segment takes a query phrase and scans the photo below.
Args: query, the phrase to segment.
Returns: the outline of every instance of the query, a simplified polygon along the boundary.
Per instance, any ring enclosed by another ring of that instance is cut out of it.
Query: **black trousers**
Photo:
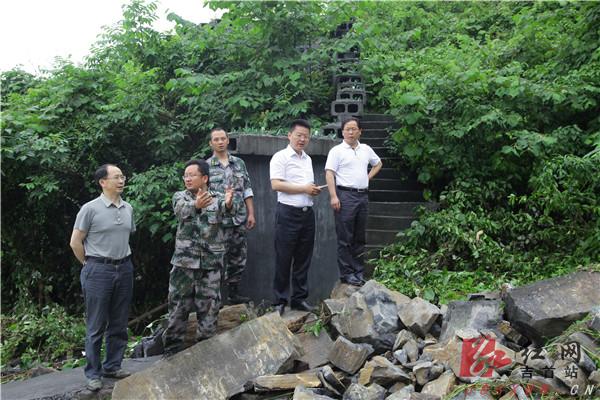
[[[337,195],[341,204],[340,210],[334,213],[336,228],[338,246],[337,250],[340,278],[353,280],[358,279],[363,279],[364,267],[364,258],[366,239],[366,228],[368,212],[368,193],[364,192],[360,193],[348,191],[344,191],[337,189]]]
[[[275,304],[287,304],[290,296],[290,274],[292,278],[292,290],[291,303],[297,303],[304,301],[308,296],[308,273],[313,252],[315,232],[315,218],[312,207],[298,208],[278,203],[276,210],[275,245],[276,259],[274,283]]]

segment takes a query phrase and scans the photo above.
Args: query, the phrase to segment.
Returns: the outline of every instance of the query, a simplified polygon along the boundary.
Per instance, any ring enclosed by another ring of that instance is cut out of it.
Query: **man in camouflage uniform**
[[[170,273],[168,302],[169,310],[168,326],[164,334],[165,354],[170,355],[182,349],[187,326],[188,316],[191,311],[196,311],[198,324],[196,339],[201,340],[211,337],[216,333],[218,312],[221,304],[220,286],[223,267],[224,245],[224,236],[221,227],[221,219],[235,212],[236,207],[231,189],[223,194],[208,191],[209,167],[205,160],[191,160],[186,165],[183,178],[186,190],[175,193],[173,197],[173,207],[178,223],[174,253],[171,262],[173,267]]]
[[[222,224],[226,239],[226,249],[224,262],[225,268],[225,281],[228,287],[228,304],[236,304],[248,302],[250,299],[239,294],[239,287],[242,274],[245,268],[247,256],[247,243],[246,236],[247,230],[254,229],[255,221],[253,201],[253,193],[249,176],[243,160],[228,153],[227,148],[230,141],[227,132],[221,128],[214,128],[210,133],[210,145],[214,153],[208,160],[210,168],[210,189],[222,194],[230,187],[233,191],[234,199],[238,202],[244,202],[245,206],[240,207],[231,217],[224,217]]]

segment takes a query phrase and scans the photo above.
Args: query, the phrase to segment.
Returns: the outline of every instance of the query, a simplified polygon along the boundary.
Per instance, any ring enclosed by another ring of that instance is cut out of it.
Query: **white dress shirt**
[[[274,154],[270,162],[270,179],[276,179],[292,183],[304,185],[314,183],[314,176],[311,158],[303,150],[301,155],[297,154],[289,144],[286,148]],[[278,202],[295,207],[309,207],[313,205],[313,197],[305,193],[291,194],[278,191],[277,196]]]
[[[358,143],[354,149],[344,141],[333,147],[329,152],[324,170],[331,170],[335,173],[336,179],[336,185],[359,189],[367,189],[369,184],[368,173],[368,165],[375,166],[381,161],[379,156],[375,153],[371,147],[365,144]]]

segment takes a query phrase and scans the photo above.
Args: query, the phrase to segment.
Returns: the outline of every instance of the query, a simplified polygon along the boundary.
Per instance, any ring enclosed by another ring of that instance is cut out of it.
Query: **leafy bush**
[[[0,319],[2,326],[1,357],[0,363],[3,369],[10,363],[17,361],[25,369],[36,363],[81,358],[85,336],[85,323],[83,318],[69,315],[64,308],[55,304],[44,306],[41,311],[32,306],[24,308],[19,308],[10,315],[3,314]]]
[[[377,263],[376,277],[388,286],[396,288],[409,295],[420,295],[429,300],[438,300],[443,303],[462,298],[468,293],[499,288],[503,282],[519,285],[554,276],[558,276],[598,262],[600,258],[600,166],[598,159],[561,156],[545,162],[531,179],[531,191],[529,195],[515,196],[505,183],[459,180],[440,195],[440,209],[436,211],[422,210],[419,220],[414,222],[411,228],[399,234],[399,241],[383,251]]]
[[[328,11],[331,6],[321,2],[249,3],[212,2],[211,6],[228,8],[219,23],[195,25],[175,15],[170,16],[176,25],[174,34],[160,34],[150,26],[156,18],[156,3],[133,0],[123,9],[123,20],[108,28],[94,46],[85,66],[79,67],[63,62],[44,76],[35,77],[18,70],[2,73],[2,202],[4,206],[2,221],[3,275],[2,300],[5,307],[12,308],[21,299],[32,299],[39,307],[54,302],[66,305],[73,312],[81,312],[81,303],[73,300],[80,291],[77,275],[80,267],[72,255],[68,243],[75,216],[80,206],[95,197],[99,191],[91,176],[98,165],[108,162],[117,163],[130,178],[124,197],[135,206],[138,230],[131,240],[136,268],[136,287],[133,315],[140,313],[165,298],[175,227],[170,201],[173,192],[182,188],[179,167],[190,157],[207,155],[207,132],[217,124],[231,130],[277,129],[288,124],[289,120],[303,115],[318,123],[328,114],[331,93],[332,51],[339,45],[327,35],[345,15]],[[22,224],[23,215],[36,223]]]
[[[417,171],[419,180],[428,185],[426,195],[441,205],[436,212],[424,211],[410,229],[400,234],[398,242],[383,251],[377,265],[376,277],[404,291],[444,302],[461,297],[471,291],[495,288],[504,281],[520,284],[565,273],[598,261],[600,173],[598,162],[600,123],[600,52],[597,29],[591,27],[600,22],[600,9],[597,4],[579,3],[442,3],[390,3],[380,4],[359,3],[355,5],[357,16],[353,38],[361,48],[363,74],[370,80],[375,92],[374,101],[397,118],[402,127],[392,135],[390,145],[401,158],[401,163]]]

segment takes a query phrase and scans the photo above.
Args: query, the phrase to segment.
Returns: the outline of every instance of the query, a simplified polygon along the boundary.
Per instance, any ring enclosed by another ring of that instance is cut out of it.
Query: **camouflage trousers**
[[[198,325],[196,335],[197,341],[211,337],[216,333],[218,313],[221,305],[221,298],[220,287],[222,268],[214,269],[195,269],[183,268],[174,266],[170,273],[168,301],[169,314],[168,325],[163,335],[164,345],[165,350],[175,352],[182,349],[188,324],[188,319],[190,312],[196,312]]]
[[[247,234],[247,228],[243,225],[238,226],[228,227],[223,228],[226,242],[226,251],[224,260],[225,270],[224,280],[228,283],[239,283],[242,275],[245,269],[247,257],[247,242],[246,238]]]

